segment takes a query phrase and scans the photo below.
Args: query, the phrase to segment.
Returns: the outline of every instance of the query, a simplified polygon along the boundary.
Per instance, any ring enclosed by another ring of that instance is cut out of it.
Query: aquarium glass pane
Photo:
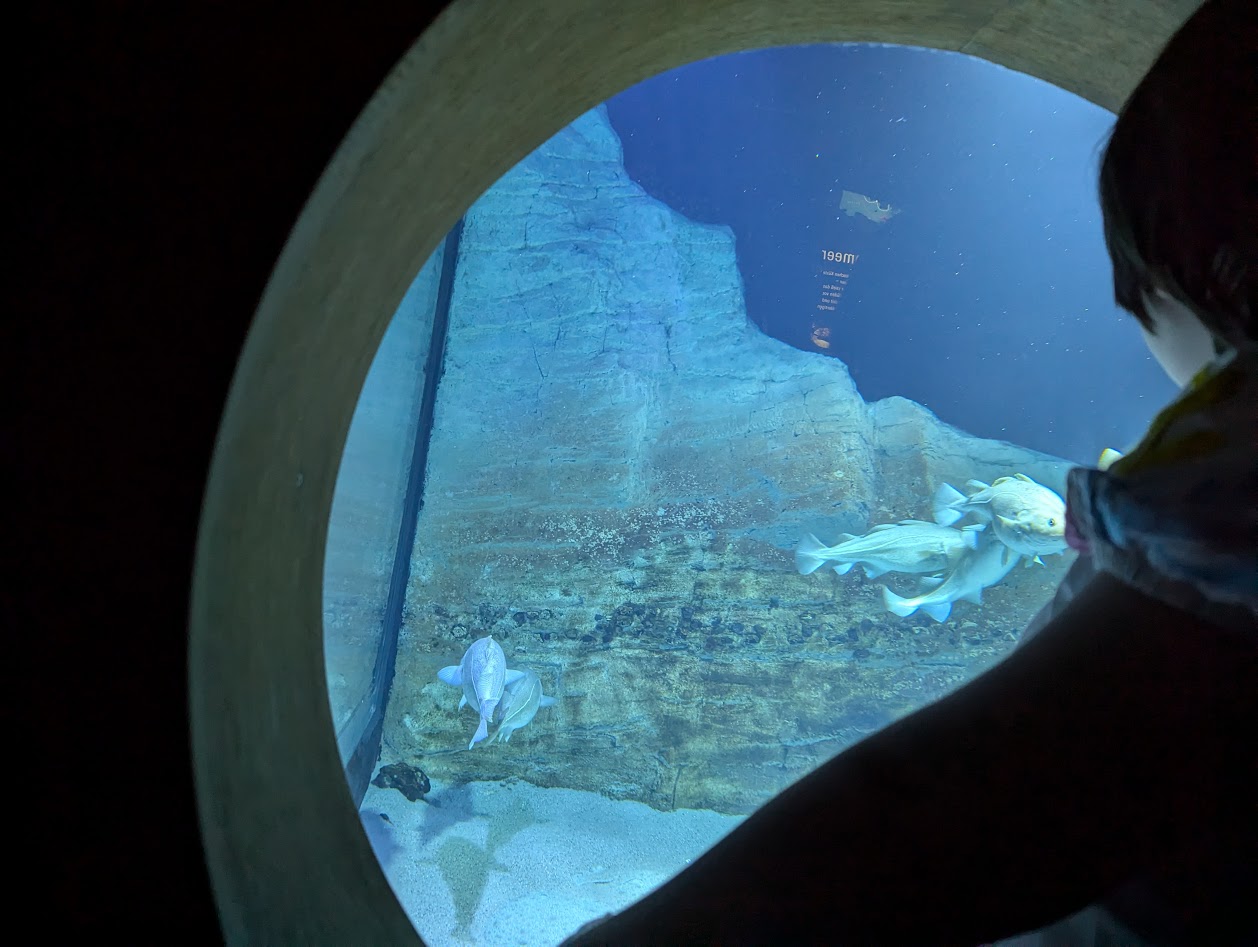
[[[440,274],[441,251],[436,252],[414,280],[392,320],[369,371],[353,417],[339,469],[328,528],[323,589],[325,667],[332,715],[343,764],[358,749],[378,710],[372,697],[388,684],[375,681],[386,641],[385,610],[398,552],[399,527],[409,479]]]
[[[748,52],[694,64],[646,81],[580,117],[508,172],[466,212],[453,268],[446,339],[393,678],[363,820],[400,899],[428,944],[554,944],[588,920],[626,906],[677,872],[779,791],[865,736],[962,685],[1006,655],[1069,567],[1061,500],[1067,468],[1127,447],[1173,390],[1144,350],[1132,319],[1115,309],[1095,193],[1096,162],[1113,116],[1053,86],[967,56],[893,46],[833,45]],[[329,541],[329,678],[338,728],[352,715],[372,656],[405,462],[411,451],[431,264],[386,339],[351,434]]]

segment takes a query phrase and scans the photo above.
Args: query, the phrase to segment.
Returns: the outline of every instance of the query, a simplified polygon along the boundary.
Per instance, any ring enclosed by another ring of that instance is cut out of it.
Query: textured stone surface
[[[1014,572],[979,608],[963,602],[948,623],[890,617],[882,608],[880,584],[854,574],[798,576],[792,548],[806,530],[830,541],[839,533],[929,512],[929,493],[943,480],[987,479],[1020,470],[1060,490],[1065,463],[1008,444],[970,438],[904,398],[865,405],[841,362],[794,350],[759,333],[744,315],[731,233],[686,221],[642,192],[623,171],[618,141],[600,109],[559,134],[480,199],[466,217],[428,475],[428,490],[414,549],[407,613],[386,733],[387,755],[423,759],[424,770],[442,779],[523,777],[540,785],[591,789],[665,808],[684,806],[743,813],[848,744],[965,679],[1006,651],[1065,563]],[[435,672],[484,634],[494,634],[514,666],[532,666],[558,702],[505,745],[464,750],[476,719],[455,710],[460,692],[436,681]]]

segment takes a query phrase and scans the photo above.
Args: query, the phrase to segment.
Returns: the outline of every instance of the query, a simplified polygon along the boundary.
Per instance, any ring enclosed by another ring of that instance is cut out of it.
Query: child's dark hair
[[[1099,184],[1105,239],[1113,264],[1116,301],[1152,330],[1145,297],[1159,288],[1189,307],[1221,343],[1255,342],[1258,287],[1258,0],[1208,0],[1176,33],[1122,109],[1104,153]]]

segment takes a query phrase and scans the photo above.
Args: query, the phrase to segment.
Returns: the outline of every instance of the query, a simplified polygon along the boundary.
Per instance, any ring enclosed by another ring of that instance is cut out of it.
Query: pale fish
[[[884,586],[883,592],[885,608],[902,617],[921,609],[936,621],[941,622],[948,618],[953,602],[963,599],[980,605],[982,591],[1002,580],[1019,560],[1018,553],[992,536],[981,542],[978,549],[967,552],[948,575],[940,581],[935,579],[924,579],[922,584],[933,585],[930,589],[910,598],[901,597]]]
[[[946,483],[940,486],[934,497],[934,516],[939,525],[951,525],[970,512],[991,523],[996,537],[1019,554],[1030,557],[1030,561],[1041,562],[1040,556],[1063,552],[1067,547],[1065,536],[1065,504],[1060,495],[1020,473],[1010,477],[1002,477],[989,484],[976,480],[968,481],[967,486],[973,491],[967,497]]]
[[[497,731],[491,741],[509,742],[512,733],[530,723],[540,708],[554,705],[557,700],[543,694],[541,681],[536,673],[526,668],[522,676],[505,686],[501,700],[498,704],[494,719],[499,722]]]
[[[502,696],[505,686],[524,676],[522,671],[507,669],[505,655],[501,647],[490,635],[476,641],[468,648],[458,665],[444,667],[438,673],[439,679],[449,685],[462,687],[463,694],[458,707],[470,705],[479,712],[480,720],[468,748],[485,739],[488,733],[487,727]]]
[[[904,520],[897,524],[877,525],[862,536],[843,533],[837,545],[826,547],[812,533],[805,536],[795,549],[795,563],[800,574],[807,575],[828,562],[833,562],[836,573],[845,574],[857,563],[861,564],[869,577],[874,578],[887,572],[928,573],[946,569],[959,558],[965,550],[975,548],[977,532],[985,527],[980,525],[958,529],[918,520]]]

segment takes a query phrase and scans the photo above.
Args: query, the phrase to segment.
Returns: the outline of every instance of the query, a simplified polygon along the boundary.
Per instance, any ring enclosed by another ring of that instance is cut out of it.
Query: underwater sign
[[[810,339],[813,345],[822,349],[830,348],[831,326],[825,324],[827,314],[836,312],[854,269],[859,263],[860,255],[849,250],[824,247],[820,249],[820,265],[817,271],[820,288]],[[884,206],[877,200],[862,194],[845,190],[841,194],[840,207],[850,218],[858,214],[877,224],[883,224],[899,213],[900,209],[888,204]]]

